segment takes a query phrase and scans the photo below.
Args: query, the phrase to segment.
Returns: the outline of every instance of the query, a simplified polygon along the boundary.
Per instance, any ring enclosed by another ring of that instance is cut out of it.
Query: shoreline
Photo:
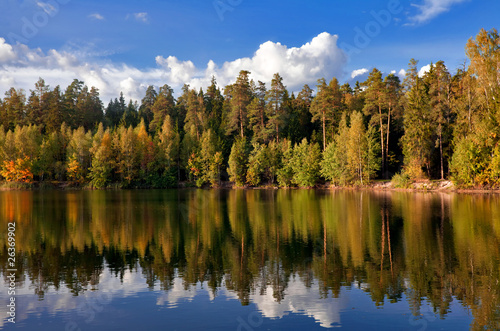
[[[282,188],[272,185],[265,185],[253,187],[247,186],[241,187],[237,187],[230,182],[222,182],[220,186],[213,189],[231,189],[252,190],[276,190],[280,189],[291,190],[301,189],[340,190],[355,190],[378,191],[413,192],[455,193],[476,194],[500,194],[500,189],[496,188],[462,188],[456,187],[450,180],[421,180],[410,183],[405,187],[397,187],[389,180],[377,180],[367,185],[341,186],[332,186],[328,183],[323,184],[319,184],[313,187],[292,187]],[[151,189],[153,190],[160,189],[181,189],[198,188],[193,186],[186,182],[182,182],[176,187],[166,188],[138,187],[121,187],[116,184],[112,184],[108,187],[100,189],[79,185],[75,183],[63,181],[65,182],[54,182],[16,183],[14,182],[10,183],[4,182],[0,184],[0,191],[63,190],[137,190]],[[209,187],[203,187],[200,189],[212,189]]]

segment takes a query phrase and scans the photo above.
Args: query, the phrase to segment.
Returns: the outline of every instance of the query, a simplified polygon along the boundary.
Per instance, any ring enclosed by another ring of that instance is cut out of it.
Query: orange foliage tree
[[[0,172],[0,175],[5,178],[7,182],[19,182],[30,183],[33,181],[32,164],[31,160],[28,156],[24,158],[19,158],[14,161],[14,160],[7,161],[6,159],[3,163],[3,166]]]

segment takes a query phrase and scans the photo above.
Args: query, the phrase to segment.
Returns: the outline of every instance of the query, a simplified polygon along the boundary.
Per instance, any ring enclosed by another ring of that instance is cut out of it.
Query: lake
[[[318,330],[336,327],[371,330],[500,329],[500,198],[496,195],[434,193],[307,190],[182,190],[58,191],[18,191],[0,192],[1,254],[0,270],[4,280],[0,286],[0,329],[57,330]],[[15,238],[15,261],[9,259],[9,230]],[[9,322],[9,303],[15,298],[15,325]],[[9,294],[10,274],[15,274],[15,295]]]

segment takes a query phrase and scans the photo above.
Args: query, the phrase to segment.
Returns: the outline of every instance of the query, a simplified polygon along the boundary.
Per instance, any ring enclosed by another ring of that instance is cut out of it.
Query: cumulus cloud
[[[369,70],[365,68],[361,68],[363,69],[357,69],[352,71],[351,76],[352,80],[353,79],[358,76],[360,76],[364,74],[368,73]]]
[[[194,65],[191,61],[179,61],[176,57],[172,56],[165,58],[161,56],[157,56],[155,60],[157,64],[167,70],[166,75],[168,75],[172,84],[175,85],[179,85],[190,81],[195,73],[196,73],[196,69]]]
[[[94,14],[90,14],[88,17],[94,20],[104,20],[104,18],[101,14],[97,13],[92,13]]]
[[[233,83],[241,70],[249,70],[251,79],[263,81],[269,85],[274,74],[278,71],[283,78],[284,83],[290,91],[299,91],[304,84],[315,84],[318,78],[324,77],[330,79],[335,76],[340,79],[344,76],[344,69],[347,59],[345,54],[337,45],[337,36],[324,32],[315,37],[309,42],[299,47],[289,47],[278,42],[269,41],[261,44],[252,56],[233,60],[218,64],[210,60],[205,67],[197,67],[192,61],[179,59],[174,56],[165,56],[159,55],[155,58],[157,67],[146,69],[139,69],[125,64],[95,61],[74,52],[52,50],[45,52],[39,49],[32,49],[23,44],[10,45],[0,38],[0,95],[11,87],[22,88],[26,90],[32,89],[39,76],[53,87],[59,84],[63,90],[76,78],[82,80],[89,86],[97,87],[104,102],[119,95],[122,90],[127,99],[141,100],[148,85],[162,86],[167,83],[179,93],[184,82],[195,88],[206,88],[214,75],[220,87]]]
[[[423,0],[423,4],[411,4],[417,8],[418,12],[414,17],[410,17],[410,21],[417,24],[425,23],[433,19],[439,15],[450,10],[453,5],[464,2],[469,0]]]
[[[426,65],[422,67],[421,68],[418,73],[419,78],[420,77],[423,77],[425,74],[426,73],[430,70],[430,64]]]
[[[13,50],[13,47],[7,43],[6,43],[4,38],[0,38],[0,64],[8,62],[15,59],[16,55]]]

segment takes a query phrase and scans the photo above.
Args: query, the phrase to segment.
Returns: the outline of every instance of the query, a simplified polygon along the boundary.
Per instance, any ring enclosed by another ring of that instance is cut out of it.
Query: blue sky
[[[178,92],[184,81],[194,87],[206,87],[213,74],[221,85],[232,83],[241,69],[251,70],[253,78],[269,82],[273,73],[279,71],[290,90],[299,90],[304,83],[314,86],[317,79],[323,77],[328,80],[335,76],[342,82],[366,79],[366,71],[376,67],[386,73],[405,70],[411,57],[417,59],[421,67],[440,60],[444,61],[452,73],[466,60],[464,47],[468,39],[476,35],[481,27],[489,30],[500,26],[500,0],[421,0],[347,1],[335,0],[299,1],[240,0],[172,1],[148,0],[140,1],[66,0],[5,0],[0,3],[0,49],[0,94],[12,86],[31,90],[40,75],[50,86],[60,85],[64,89],[75,77],[98,87],[105,102],[123,91],[128,98],[140,99],[148,84],[159,86],[168,83]]]

